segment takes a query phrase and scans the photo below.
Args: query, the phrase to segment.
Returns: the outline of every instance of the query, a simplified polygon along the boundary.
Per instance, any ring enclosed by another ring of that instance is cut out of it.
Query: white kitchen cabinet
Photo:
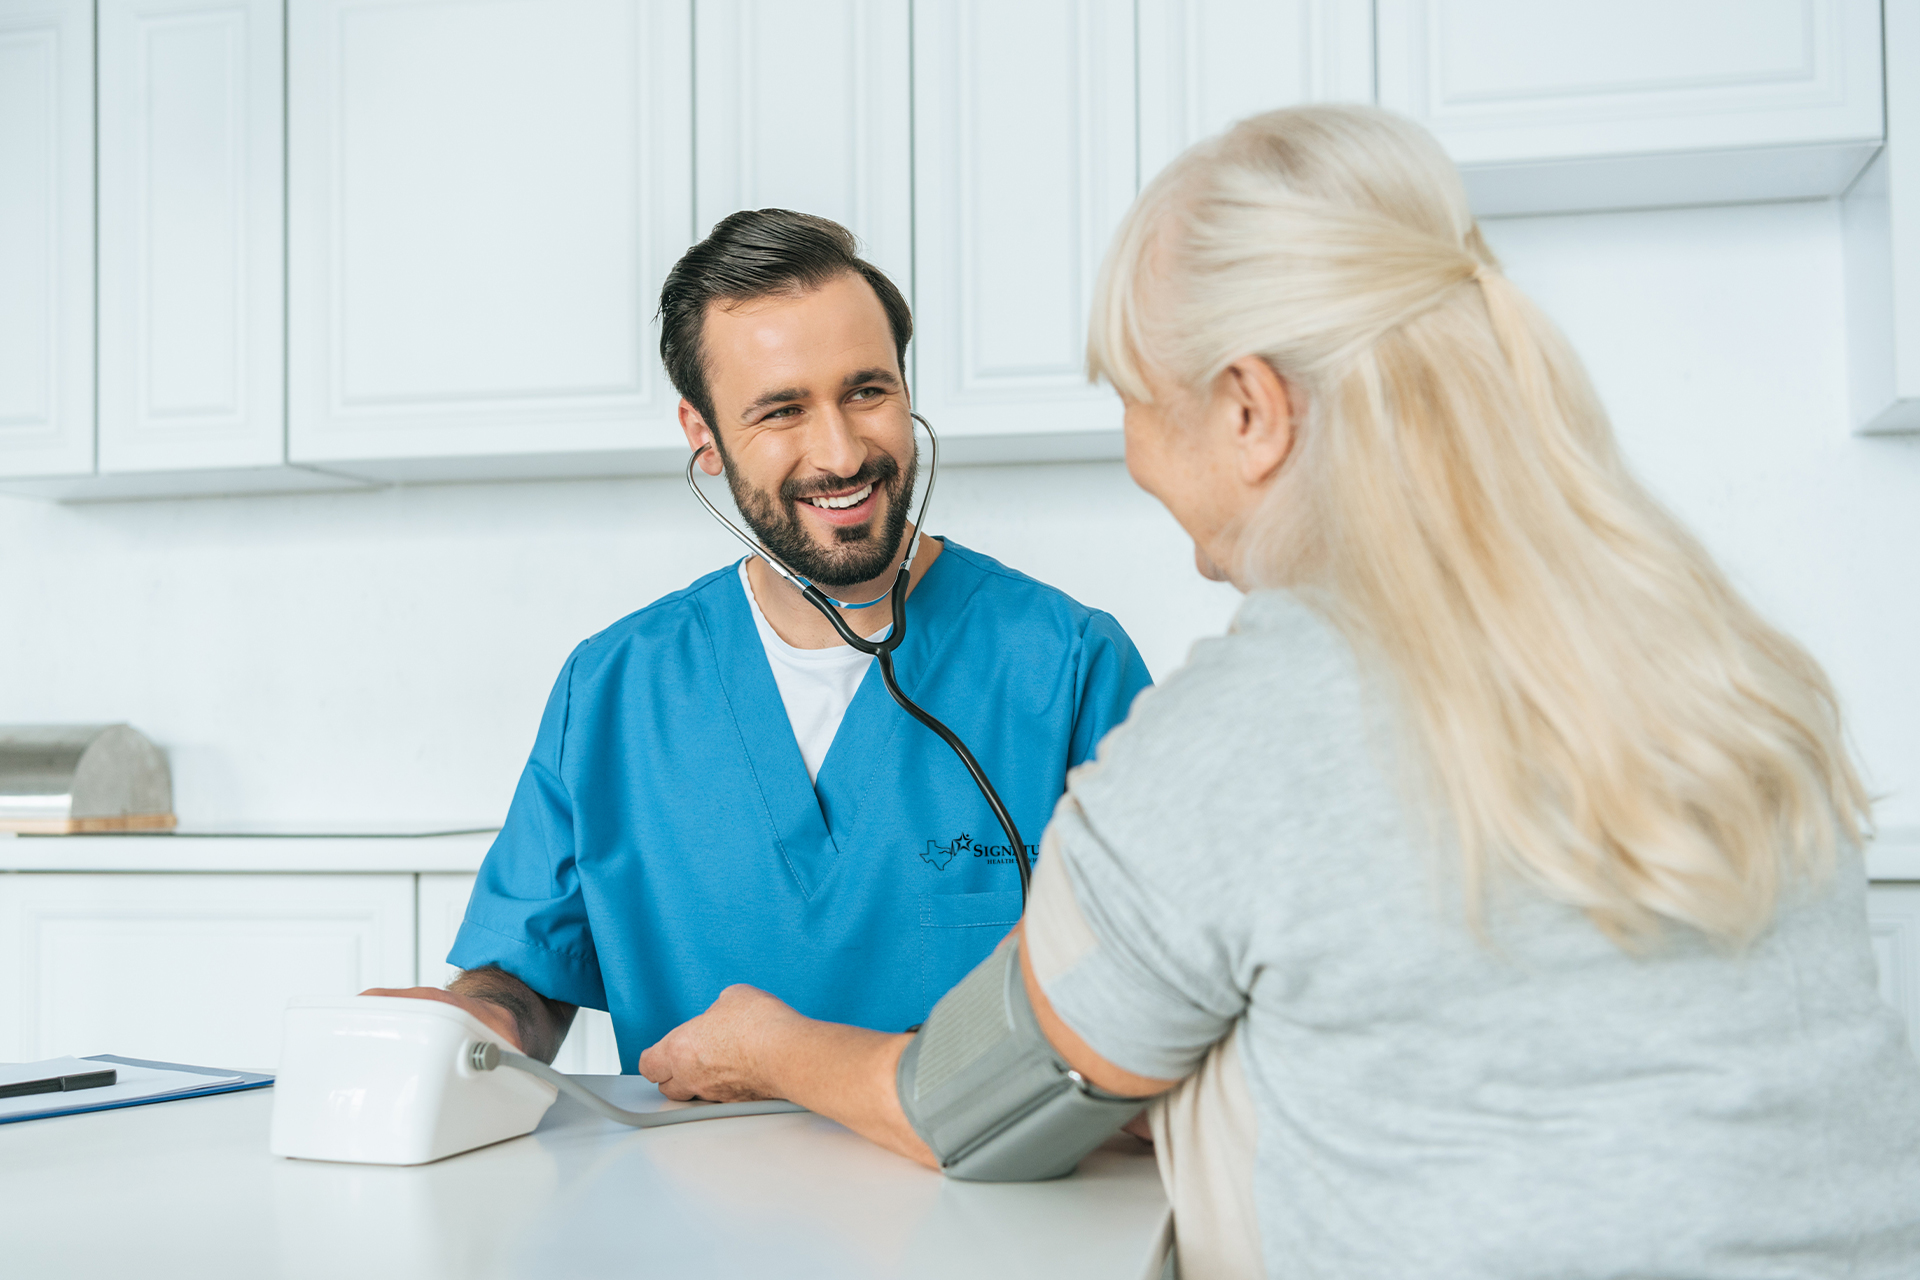
[[[296,490],[351,486],[355,481],[285,465],[283,354],[284,314],[284,147],[282,7],[276,0],[101,0],[98,9],[99,350],[98,479],[72,489],[73,496],[135,496],[149,492]]]
[[[865,255],[911,297],[912,273],[911,68],[909,6],[899,0],[697,0],[694,11],[696,238],[703,238],[721,217],[741,209],[780,207],[826,216],[848,227],[861,239]]]
[[[1143,185],[1181,150],[1249,115],[1306,102],[1374,100],[1372,0],[1138,0],[1141,176]]]
[[[1886,84],[1887,143],[1842,202],[1848,314],[1847,337],[1853,424],[1862,433],[1920,432],[1920,73],[1920,5],[1895,3],[1886,7],[1884,29],[1887,66],[1901,69]]]
[[[1871,884],[1868,895],[1872,940],[1879,967],[1881,995],[1906,1019],[1910,1044],[1920,1053],[1920,884]]]
[[[273,466],[284,461],[282,389],[283,289],[283,53],[280,6],[267,0],[101,0],[99,8],[100,108],[100,466],[102,471]]]
[[[1432,128],[1462,167],[1478,213],[1502,214],[1831,196],[1843,192],[1881,143],[1882,133],[1881,15],[1876,0],[1443,0],[1377,0],[1379,102]]]
[[[1120,404],[1110,389],[1088,385],[1084,372],[1087,319],[1093,283],[1112,232],[1135,194],[1138,169],[1133,5],[1122,0],[920,0],[914,7],[915,198],[916,404],[940,433],[945,459],[957,461],[1119,456]]]
[[[1915,10],[1865,0],[780,0],[13,0],[0,9],[0,490],[71,499],[676,471],[685,455],[651,320],[664,273],[686,245],[732,209],[782,204],[845,222],[916,305],[912,390],[954,462],[1118,457],[1118,401],[1083,378],[1088,302],[1111,232],[1141,183],[1182,148],[1249,113],[1309,100],[1377,100],[1428,125],[1461,163],[1478,211],[1501,214],[1838,195],[1892,136],[1845,203],[1855,420],[1863,431],[1920,430],[1920,159],[1900,139],[1920,131],[1920,84],[1897,74],[1883,101],[1881,58],[1901,72],[1920,61]]]
[[[690,4],[645,0],[495,1],[315,0],[291,6],[289,41],[289,396],[291,460],[376,479],[473,479],[632,470],[645,455],[685,453],[650,322],[666,269],[691,240],[692,212]]]
[[[418,879],[417,972],[419,985],[443,986],[457,976],[460,970],[444,961],[457,935],[475,878],[472,874],[423,874]]]
[[[474,881],[473,875],[449,874],[424,874],[419,877],[418,975],[420,984],[443,986],[457,976],[461,970],[444,962],[461,924]],[[620,1074],[621,1066],[611,1018],[604,1010],[580,1009],[553,1065],[570,1074]]]
[[[13,0],[0,8],[0,477],[87,474],[94,469],[94,320],[93,7],[89,0]]]
[[[371,986],[411,986],[415,969],[412,875],[338,875],[0,874],[0,1030],[0,1061],[27,1061],[70,1054],[105,1053],[226,1067],[271,1068],[278,1059],[285,1002],[297,995],[349,995]]]

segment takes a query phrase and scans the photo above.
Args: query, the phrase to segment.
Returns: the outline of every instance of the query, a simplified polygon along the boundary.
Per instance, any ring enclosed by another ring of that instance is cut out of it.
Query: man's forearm
[[[542,997],[514,976],[495,966],[465,971],[446,988],[457,994],[490,1002],[506,1010],[512,1017],[517,1028],[521,1051],[528,1056],[549,1064],[554,1060],[577,1011],[576,1006]]]

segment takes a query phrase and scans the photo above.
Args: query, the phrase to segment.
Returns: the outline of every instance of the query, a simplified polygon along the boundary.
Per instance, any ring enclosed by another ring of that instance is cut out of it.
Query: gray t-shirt
[[[1340,634],[1291,594],[1250,595],[1230,635],[1198,645],[1188,665],[1142,699],[1071,782],[1050,828],[1028,943],[1049,1001],[1098,1054],[1139,1075],[1199,1081],[1227,1045],[1238,1055],[1187,1101],[1189,1128],[1161,1123],[1184,1269],[1235,1272],[1232,1248],[1200,1248],[1237,1198],[1248,1207],[1248,1252],[1270,1277],[1433,1278],[1739,1277],[1920,1278],[1920,1072],[1895,1014],[1878,998],[1857,852],[1818,890],[1799,889],[1763,938],[1737,953],[1676,928],[1662,946],[1636,957],[1610,943],[1581,913],[1512,884],[1494,894],[1480,938],[1468,928],[1455,857],[1427,821],[1410,819],[1387,716]],[[1245,1140],[1248,1160],[1240,1174],[1195,1139],[1217,1148]],[[1204,1182],[1209,1158],[1216,1186],[1199,1198],[1181,1180]]]

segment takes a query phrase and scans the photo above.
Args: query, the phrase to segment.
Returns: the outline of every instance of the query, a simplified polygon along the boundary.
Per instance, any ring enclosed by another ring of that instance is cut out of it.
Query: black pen
[[[114,1085],[117,1080],[117,1069],[110,1068],[101,1070],[0,1085],[0,1098],[4,1098],[87,1089]]]

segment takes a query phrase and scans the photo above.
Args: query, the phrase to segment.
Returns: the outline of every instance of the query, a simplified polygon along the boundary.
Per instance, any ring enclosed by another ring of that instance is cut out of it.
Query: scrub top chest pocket
[[[928,1009],[972,970],[1020,920],[1022,907],[1020,890],[1016,888],[979,892],[923,893],[920,904],[921,942],[921,1006]]]

